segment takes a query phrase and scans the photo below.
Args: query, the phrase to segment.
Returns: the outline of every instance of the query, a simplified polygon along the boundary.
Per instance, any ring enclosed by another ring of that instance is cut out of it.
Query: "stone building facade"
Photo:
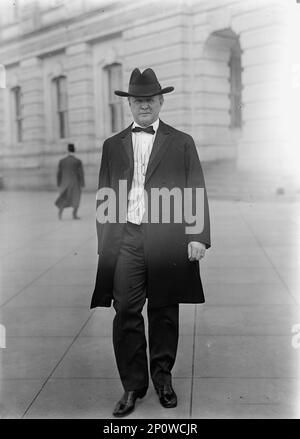
[[[0,90],[0,171],[7,187],[30,188],[55,188],[55,166],[64,153],[68,142],[74,142],[85,167],[87,184],[90,189],[95,190],[103,140],[130,123],[130,114],[126,100],[115,96],[112,91],[117,88],[126,90],[130,73],[134,67],[155,69],[162,86],[173,85],[176,91],[166,96],[161,119],[193,135],[202,161],[234,160],[239,168],[258,174],[284,175],[292,170],[295,152],[294,138],[290,139],[286,132],[291,120],[286,110],[299,86],[290,84],[290,60],[287,49],[290,45],[289,14],[285,2],[277,0],[171,0],[162,2],[155,0],[122,1],[110,0],[21,0],[14,2],[5,0],[0,3],[0,62],[2,70],[2,86]],[[292,64],[297,71],[298,62],[293,58]]]

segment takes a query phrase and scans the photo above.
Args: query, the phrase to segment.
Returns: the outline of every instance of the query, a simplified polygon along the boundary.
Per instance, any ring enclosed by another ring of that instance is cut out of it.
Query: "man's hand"
[[[188,244],[188,259],[191,261],[199,260],[203,258],[205,256],[206,246],[202,243],[194,241]]]

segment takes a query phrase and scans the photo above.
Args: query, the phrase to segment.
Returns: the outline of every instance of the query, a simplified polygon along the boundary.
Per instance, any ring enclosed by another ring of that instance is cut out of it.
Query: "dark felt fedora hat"
[[[154,72],[151,68],[148,68],[142,72],[137,68],[135,68],[132,73],[130,78],[128,92],[117,90],[114,93],[119,96],[126,97],[130,96],[137,97],[149,97],[162,94],[168,93],[174,90],[174,87],[170,86],[168,87],[162,88]]]
[[[68,146],[68,151],[74,153],[75,151],[75,145],[71,143],[69,143]]]

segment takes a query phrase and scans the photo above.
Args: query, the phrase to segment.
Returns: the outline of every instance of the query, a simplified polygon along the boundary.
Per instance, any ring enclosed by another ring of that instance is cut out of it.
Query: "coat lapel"
[[[167,149],[169,144],[168,140],[170,133],[167,125],[160,121],[159,126],[152,149],[150,156],[145,178],[145,185],[149,179],[154,171],[161,160]],[[129,169],[133,171],[134,163],[133,150],[131,130],[131,124],[124,132],[122,139],[122,146],[121,150],[123,158]]]
[[[169,136],[169,131],[167,125],[160,121],[158,130],[155,139],[150,156],[148,165],[145,178],[145,185],[149,179],[165,153],[168,147],[169,143],[167,140]]]
[[[129,167],[133,169],[134,164],[133,153],[132,137],[131,132],[131,125],[124,131],[124,135],[122,137],[122,142],[123,144],[121,150],[125,161]]]

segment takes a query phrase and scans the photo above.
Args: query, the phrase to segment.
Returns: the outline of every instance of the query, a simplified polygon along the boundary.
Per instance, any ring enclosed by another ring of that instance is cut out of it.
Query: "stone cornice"
[[[69,45],[84,42],[91,42],[115,36],[120,34],[129,27],[132,20],[138,18],[140,9],[137,2],[132,2],[118,4],[118,9],[113,9],[101,14],[101,10],[97,10],[92,13],[87,14],[68,19],[50,26],[46,26],[24,35],[20,35],[17,39],[3,41],[0,45],[0,62],[7,66],[18,62],[24,59],[35,56],[44,56],[48,53],[62,50]]]

